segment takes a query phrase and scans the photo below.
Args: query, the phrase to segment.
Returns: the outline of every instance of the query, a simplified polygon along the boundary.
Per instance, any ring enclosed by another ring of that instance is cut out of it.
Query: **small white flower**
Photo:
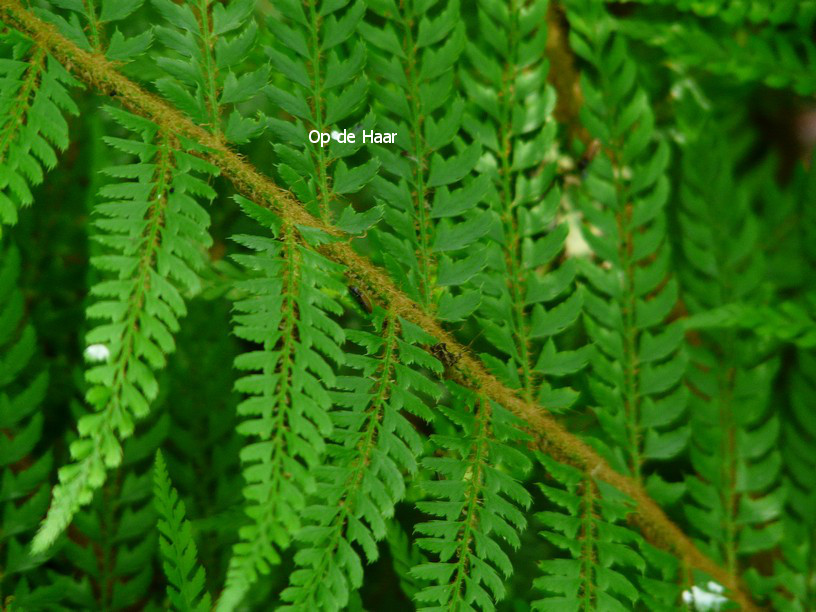
[[[87,347],[84,352],[85,359],[91,362],[104,362],[108,360],[110,356],[110,352],[107,346],[103,344],[92,344]]]
[[[581,218],[577,212],[573,211],[567,213],[566,218],[568,225],[568,234],[565,243],[565,248],[567,257],[586,257],[592,254],[592,249],[584,237],[581,226]]]
[[[332,140],[338,141],[340,140],[341,132],[334,130],[333,130],[330,135]]]
[[[712,593],[716,593],[721,594],[724,590],[723,586],[713,581],[709,581],[706,586],[708,591]]]
[[[702,589],[697,586],[692,586],[691,590],[684,590],[682,594],[683,601],[687,604],[694,604],[696,610],[705,611],[719,611],[721,607],[728,599],[719,594],[723,592],[723,587],[715,582],[709,582],[706,586],[709,590]]]

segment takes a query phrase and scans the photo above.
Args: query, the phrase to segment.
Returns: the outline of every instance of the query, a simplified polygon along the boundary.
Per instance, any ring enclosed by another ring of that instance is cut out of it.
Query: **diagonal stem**
[[[659,547],[670,550],[690,566],[699,569],[730,590],[728,595],[745,610],[758,610],[740,581],[706,555],[674,524],[636,481],[616,471],[584,441],[569,432],[541,406],[523,400],[511,389],[500,382],[426,310],[399,290],[385,272],[373,265],[366,257],[355,252],[347,241],[337,241],[318,247],[324,255],[348,268],[348,274],[378,301],[386,304],[399,315],[417,325],[462,356],[450,372],[461,384],[478,390],[526,421],[539,449],[557,459],[605,481],[633,499],[637,510],[632,517],[646,538]],[[125,108],[152,121],[168,133],[196,141],[208,150],[206,156],[241,194],[259,204],[267,207],[293,224],[319,229],[338,238],[348,237],[342,231],[315,218],[287,191],[281,188],[221,142],[216,136],[196,125],[179,111],[119,73],[115,65],[101,55],[84,51],[57,32],[53,26],[41,20],[15,0],[0,0],[0,20],[29,37],[41,48],[52,55],[79,79],[98,92],[116,97]]]

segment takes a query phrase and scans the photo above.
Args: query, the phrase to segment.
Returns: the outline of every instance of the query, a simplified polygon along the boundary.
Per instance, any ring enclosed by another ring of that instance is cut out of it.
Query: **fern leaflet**
[[[234,548],[225,590],[219,601],[219,609],[234,609],[260,573],[268,573],[271,564],[279,563],[278,550],[287,547],[301,524],[300,515],[306,503],[306,496],[315,489],[314,470],[322,463],[325,450],[324,440],[333,430],[328,412],[332,401],[327,390],[335,385],[335,376],[328,360],[342,365],[344,356],[339,346],[344,340],[343,330],[329,317],[342,312],[342,308],[328,292],[344,291],[343,285],[336,280],[337,266],[298,242],[292,225],[278,220],[268,211],[241,199],[246,211],[271,229],[275,239],[241,235],[236,240],[255,254],[235,256],[241,264],[260,275],[237,285],[245,296],[236,303],[235,334],[242,339],[261,345],[261,349],[238,355],[236,368],[250,372],[236,382],[236,388],[248,396],[238,407],[238,414],[247,418],[238,426],[238,432],[252,439],[241,451],[245,486],[246,512],[252,522],[240,529],[240,541]]]
[[[154,503],[159,516],[160,547],[164,558],[164,569],[169,581],[168,596],[174,609],[185,611],[210,611],[210,597],[204,588],[205,577],[204,570],[198,563],[197,550],[189,521],[186,519],[184,502],[179,499],[178,493],[171,483],[162,454],[159,450],[156,454],[154,473]]]
[[[92,293],[100,299],[87,310],[88,318],[107,320],[87,334],[90,359],[104,362],[90,367],[85,376],[91,385],[85,399],[95,410],[79,419],[80,438],[71,444],[72,464],[61,468],[50,511],[33,542],[34,551],[44,551],[67,526],[78,508],[90,502],[94,491],[104,483],[106,470],[120,465],[122,452],[119,440],[131,436],[135,420],[146,416],[159,389],[153,371],[165,367],[165,355],[174,350],[173,332],[177,331],[179,318],[186,313],[181,291],[197,292],[200,282],[195,271],[203,266],[203,248],[211,243],[207,231],[209,216],[194,198],[214,198],[214,191],[193,173],[214,174],[213,166],[179,149],[180,145],[150,122],[112,107],[107,111],[125,128],[140,135],[138,139],[107,138],[108,144],[124,153],[139,156],[139,163],[109,167],[105,172],[111,177],[130,180],[103,186],[99,195],[113,200],[98,204],[97,239],[111,254],[96,256],[91,263],[108,278],[94,286]]]
[[[3,224],[14,225],[17,221],[19,208],[30,205],[34,199],[30,187],[40,184],[44,178],[43,170],[52,168],[58,163],[54,149],[64,150],[68,145],[68,125],[62,113],[78,115],[78,108],[68,95],[66,87],[79,85],[60,63],[13,30],[6,30],[0,37],[0,127],[0,233]]]

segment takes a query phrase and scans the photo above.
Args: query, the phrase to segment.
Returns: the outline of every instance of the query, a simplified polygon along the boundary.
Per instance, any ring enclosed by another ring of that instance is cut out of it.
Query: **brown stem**
[[[404,318],[416,324],[462,356],[452,368],[462,383],[481,392],[526,421],[538,448],[558,459],[610,484],[631,497],[638,508],[633,519],[647,539],[657,546],[670,550],[689,565],[706,573],[729,590],[728,595],[745,610],[758,610],[739,581],[698,549],[693,543],[666,515],[637,482],[617,472],[585,442],[569,432],[540,406],[524,400],[486,371],[482,363],[452,337],[433,316],[399,290],[385,273],[353,250],[349,242],[335,242],[319,248],[329,258],[346,266],[350,277]],[[205,157],[219,169],[241,194],[259,204],[270,208],[293,224],[317,228],[337,237],[347,237],[343,232],[314,218],[288,191],[281,188],[221,142],[212,134],[198,126],[176,109],[144,90],[117,71],[115,65],[102,56],[84,51],[58,33],[54,27],[38,18],[15,0],[0,0],[0,19],[29,37],[38,45],[52,55],[79,79],[100,92],[115,96],[129,110],[149,119],[168,132],[194,140],[208,149]]]

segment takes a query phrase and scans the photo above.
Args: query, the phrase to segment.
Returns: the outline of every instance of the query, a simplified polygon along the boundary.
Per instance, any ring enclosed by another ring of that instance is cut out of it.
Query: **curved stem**
[[[666,515],[638,482],[614,470],[593,448],[569,432],[540,406],[524,400],[499,381],[424,308],[405,295],[386,274],[345,242],[334,242],[320,246],[319,251],[330,259],[347,267],[370,297],[430,334],[461,355],[451,372],[467,387],[477,389],[524,420],[535,437],[533,445],[552,456],[612,485],[632,498],[638,510],[630,518],[653,544],[672,551],[692,566],[708,574],[731,591],[728,595],[746,610],[757,610],[743,585],[732,575],[699,550],[694,544]],[[269,208],[290,223],[320,230],[331,236],[345,236],[343,232],[314,218],[289,192],[281,188],[208,132],[197,126],[179,111],[119,73],[113,65],[102,56],[84,51],[26,9],[16,0],[0,0],[0,19],[30,37],[44,50],[50,53],[80,80],[104,94],[115,94],[124,106],[174,134],[194,140],[207,150],[202,156],[218,167],[225,178],[232,182],[238,192],[262,206]]]

